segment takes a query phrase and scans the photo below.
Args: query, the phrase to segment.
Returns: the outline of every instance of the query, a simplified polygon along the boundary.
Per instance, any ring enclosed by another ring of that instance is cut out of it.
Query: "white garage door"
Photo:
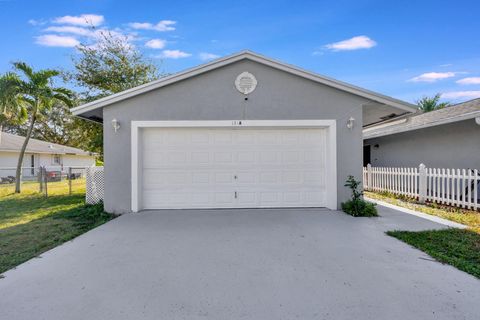
[[[242,208],[265,207],[324,207],[326,200],[326,183],[325,179],[326,157],[326,129],[277,128],[273,129],[245,128],[240,129],[222,128],[143,128],[140,133],[140,153],[141,175],[140,206],[146,209],[175,208]]]

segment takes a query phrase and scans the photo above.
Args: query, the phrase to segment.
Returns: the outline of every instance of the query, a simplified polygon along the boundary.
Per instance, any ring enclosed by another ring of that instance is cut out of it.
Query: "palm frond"
[[[0,77],[0,113],[7,113],[12,112],[18,108],[18,102],[17,97],[20,90],[22,86],[22,82],[20,78],[16,74],[12,73],[6,73]]]
[[[37,72],[34,73],[32,77],[32,82],[39,86],[47,86],[53,77],[59,75],[59,72],[55,70],[45,69],[47,70],[41,70]]]
[[[69,107],[71,107],[73,106],[73,102],[71,98],[63,94],[55,94],[54,93],[53,98],[60,101],[64,103]]]
[[[19,61],[13,63],[14,68],[21,71],[30,79],[34,76],[34,71],[27,63]]]
[[[57,93],[62,94],[69,98],[73,99],[75,97],[75,93],[71,90],[66,88],[60,87],[55,87],[57,88],[52,88],[52,91]]]

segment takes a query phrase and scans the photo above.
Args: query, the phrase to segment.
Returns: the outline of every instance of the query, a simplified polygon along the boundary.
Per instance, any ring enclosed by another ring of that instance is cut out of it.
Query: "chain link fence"
[[[46,197],[56,195],[86,194],[86,173],[89,167],[40,167],[36,168],[30,167],[23,167],[20,181],[22,193],[29,194],[41,194]],[[6,196],[14,193],[16,180],[15,178],[16,168],[0,168],[0,197]]]

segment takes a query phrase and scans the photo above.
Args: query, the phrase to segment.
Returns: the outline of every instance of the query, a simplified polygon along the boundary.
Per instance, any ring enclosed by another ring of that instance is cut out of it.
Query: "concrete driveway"
[[[431,260],[428,256],[385,234],[384,230],[399,229],[417,230],[442,227],[435,223],[381,207],[382,218],[354,218],[341,213],[318,209],[216,210],[147,212],[125,215],[6,273],[4,279],[0,279],[0,319],[23,319],[223,319],[478,319],[480,312],[480,281],[465,273]]]

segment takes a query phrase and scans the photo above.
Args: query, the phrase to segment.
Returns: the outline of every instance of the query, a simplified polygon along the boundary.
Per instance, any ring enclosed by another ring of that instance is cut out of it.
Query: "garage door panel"
[[[238,163],[251,163],[255,162],[256,158],[256,152],[248,151],[238,151],[240,152],[236,152],[237,157],[236,158]]]
[[[265,164],[275,164],[279,162],[279,156],[278,151],[261,151],[260,153],[259,162]]]
[[[215,163],[231,163],[233,160],[233,155],[231,151],[227,152],[214,152],[214,156],[213,158]]]
[[[149,209],[162,208],[218,208],[241,207],[280,207],[325,206],[325,183],[326,133],[324,129],[284,129],[280,128],[258,129],[250,129],[168,128],[149,128],[142,130],[141,152],[142,166],[142,206]]]
[[[226,205],[234,206],[235,197],[233,193],[232,192],[220,191],[218,192],[216,192],[214,196],[215,198],[215,203]]]
[[[300,192],[285,192],[284,195],[284,199],[285,203],[290,204],[300,204],[302,201],[302,193]]]
[[[210,173],[208,172],[193,172],[192,175],[192,184],[209,184],[210,182]]]
[[[294,151],[286,151],[282,152],[282,163],[289,164],[296,164],[301,161],[302,158],[300,153],[296,150]]]
[[[244,184],[248,184],[257,183],[258,179],[257,178],[259,174],[258,172],[238,171],[238,174],[234,175],[236,176],[236,181],[239,185]]]
[[[191,158],[190,156],[191,161],[196,163],[199,164],[203,163],[206,164],[210,163],[210,154],[207,152],[193,152],[192,150],[191,154]]]

